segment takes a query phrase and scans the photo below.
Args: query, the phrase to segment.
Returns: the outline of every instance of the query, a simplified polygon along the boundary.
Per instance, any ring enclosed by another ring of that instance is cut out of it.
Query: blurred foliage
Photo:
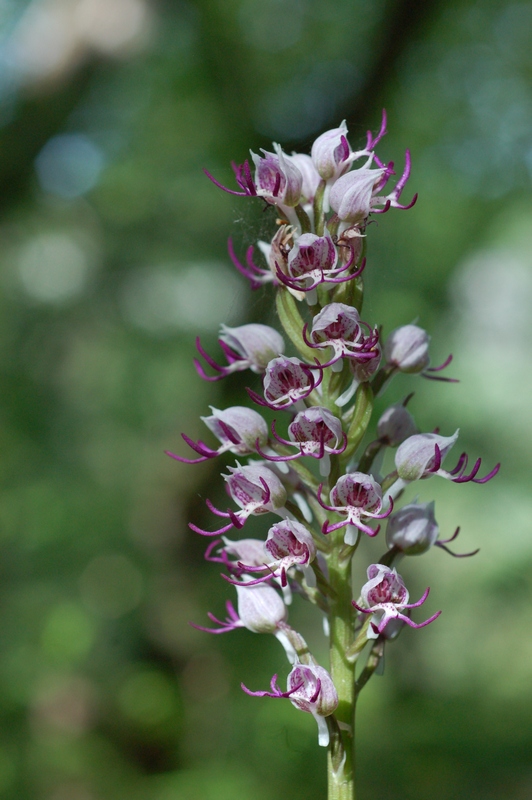
[[[434,480],[420,488],[423,499],[434,497],[443,534],[462,524],[461,549],[483,548],[472,561],[454,562],[438,551],[403,566],[413,594],[432,584],[431,607],[445,610],[437,624],[415,635],[408,630],[387,654],[385,676],[374,680],[360,701],[359,769],[361,797],[418,800],[529,798],[532,791],[531,587],[530,400],[531,301],[530,172],[532,168],[531,4],[498,0],[196,0],[6,0],[0,4],[0,270],[1,477],[0,797],[21,800],[272,800],[280,795],[307,800],[324,797],[324,753],[316,753],[314,721],[285,703],[251,700],[238,686],[264,687],[283,662],[277,643],[241,630],[225,637],[208,637],[187,625],[221,609],[229,590],[202,560],[204,542],[188,534],[187,520],[204,520],[203,498],[220,492],[219,463],[187,468],[164,457],[163,449],[180,449],[179,431],[204,436],[197,413],[241,401],[245,377],[206,386],[190,363],[197,333],[213,349],[219,324],[266,319],[270,292],[252,294],[227,263],[226,237],[233,234],[240,252],[269,231],[272,219],[251,204],[217,191],[201,173],[205,166],[223,182],[230,180],[229,162],[276,141],[306,152],[316,134],[346,117],[354,144],[378,126],[382,105],[388,109],[390,132],[379,153],[401,166],[406,146],[413,152],[412,190],[421,194],[413,211],[389,213],[370,226],[366,319],[390,329],[415,319],[432,331],[434,363],[454,350],[457,387],[417,382],[412,408],[422,429],[463,427],[464,445],[490,465],[501,457],[504,470],[490,487],[454,486]],[[294,609],[291,619],[323,654],[325,645],[309,609]],[[398,378],[385,402],[410,392],[411,382]],[[378,558],[382,543],[366,542],[366,558]]]

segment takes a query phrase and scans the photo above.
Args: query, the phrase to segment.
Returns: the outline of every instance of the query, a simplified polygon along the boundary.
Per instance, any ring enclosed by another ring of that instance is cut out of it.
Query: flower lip
[[[322,499],[323,484],[318,488],[317,500],[324,509],[347,516],[345,520],[332,525],[327,519],[323,524],[322,531],[325,535],[333,531],[346,526],[351,526],[365,533],[371,537],[376,536],[380,529],[380,524],[375,530],[362,522],[362,517],[366,517],[380,520],[389,516],[393,510],[393,498],[389,496],[389,509],[382,513],[382,493],[380,485],[376,482],[372,476],[364,473],[354,472],[341,476],[329,494],[332,505],[325,504]],[[346,543],[354,544],[349,529],[346,535]]]
[[[318,378],[315,377],[310,366],[306,365],[297,358],[280,357],[271,360],[267,367],[263,380],[264,392],[264,399],[248,387],[246,390],[251,398],[260,405],[269,407],[273,409],[288,408],[299,400],[306,398],[322,380],[322,373],[318,371]]]

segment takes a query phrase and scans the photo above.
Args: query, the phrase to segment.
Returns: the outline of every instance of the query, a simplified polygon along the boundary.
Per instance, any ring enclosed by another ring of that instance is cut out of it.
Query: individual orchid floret
[[[304,664],[296,663],[289,675],[287,681],[287,689],[284,693],[277,684],[277,675],[273,676],[270,686],[270,691],[251,691],[242,683],[242,688],[248,695],[258,697],[289,698],[294,706],[300,710],[310,713],[314,716],[318,725],[320,746],[329,746],[329,732],[325,718],[333,714],[338,705],[338,696],[332,678],[325,669],[315,664]]]
[[[287,609],[280,595],[271,587],[265,584],[243,583],[236,586],[238,601],[237,605],[238,613],[229,600],[226,604],[228,615],[225,621],[219,620],[213,614],[208,613],[209,619],[217,624],[218,628],[209,628],[193,624],[194,628],[207,632],[217,634],[228,632],[243,627],[255,633],[276,633],[287,617]]]
[[[347,133],[347,127],[345,119],[339,127],[327,131],[318,137],[314,142],[311,149],[311,159],[319,175],[325,180],[336,179],[349,169],[351,161],[350,156],[352,152],[346,137]]]
[[[180,435],[193,450],[199,454],[199,458],[189,459],[177,455],[169,451],[165,451],[167,455],[183,463],[198,463],[202,462],[226,452],[230,452],[240,455],[246,455],[254,452],[258,441],[260,446],[264,446],[268,440],[268,428],[266,423],[260,415],[252,409],[246,407],[236,406],[222,411],[211,407],[212,415],[208,417],[201,417],[202,420],[218,439],[222,443],[218,449],[211,449],[201,441],[195,442],[183,433]]]
[[[239,563],[237,567],[246,572],[255,572],[267,570],[267,574],[249,583],[260,583],[275,578],[279,578],[283,587],[287,585],[286,571],[295,566],[304,567],[313,561],[316,555],[316,547],[313,537],[306,527],[294,520],[285,519],[270,528],[264,547],[267,552],[267,556],[262,563],[257,564]],[[229,582],[236,583],[230,579]]]
[[[199,361],[195,358],[194,363],[199,376],[208,381],[216,381],[234,372],[249,369],[256,373],[263,373],[270,361],[284,352],[285,344],[281,335],[274,329],[269,326],[253,323],[233,328],[222,325],[220,330],[219,343],[226,357],[228,366],[221,366],[210,357],[202,347],[198,336],[196,344],[199,353],[205,360],[218,374],[213,376],[207,375]]]
[[[298,168],[283,152],[280,146],[274,143],[275,154],[262,150],[264,156],[259,156],[251,152],[252,157],[255,167],[255,174],[254,181],[257,194],[271,204],[293,207],[299,204],[302,194],[303,176]]]
[[[418,555],[427,552],[436,542],[439,532],[439,528],[434,515],[434,501],[425,503],[412,503],[405,506],[390,516],[387,523],[386,534],[386,540],[389,548],[393,548],[407,555]]]
[[[326,520],[321,531],[326,534],[343,527],[348,526],[344,539],[345,543],[353,546],[357,540],[359,530],[365,533],[371,537],[376,536],[380,529],[380,524],[375,530],[362,522],[362,518],[384,519],[390,515],[393,509],[393,502],[390,496],[390,505],[388,510],[381,513],[383,504],[381,487],[371,475],[358,472],[353,472],[340,477],[330,493],[331,505],[326,505],[321,498],[322,488],[321,484],[318,493],[318,500],[324,509],[337,513],[346,517],[343,521],[333,524]]]
[[[265,459],[273,461],[289,461],[306,455],[320,459],[329,454],[341,454],[347,446],[347,435],[343,432],[341,421],[327,409],[322,407],[312,407],[298,413],[288,429],[289,440],[283,438],[278,435],[275,428],[275,421],[272,425],[272,433],[280,444],[291,446],[297,445],[300,451],[296,454],[285,456],[273,456],[262,453],[257,444],[257,450]]]
[[[320,236],[310,233],[302,234],[296,241],[288,256],[286,266],[283,270],[280,265],[276,264],[276,275],[278,282],[282,283],[290,289],[305,292],[311,292],[321,283],[337,284],[352,280],[361,274],[365,266],[365,259],[354,273],[349,271],[357,258],[360,248],[356,248],[347,240],[338,246],[348,250],[347,261],[339,263],[337,251],[330,235],[327,230],[324,236]]]
[[[357,309],[342,303],[333,303],[326,305],[314,318],[309,336],[306,324],[303,330],[303,338],[309,347],[321,349],[331,347],[333,351],[332,359],[319,366],[323,368],[337,364],[341,370],[341,359],[345,357],[363,362],[370,361],[376,357],[376,347],[378,343],[379,335],[377,330],[369,331],[368,335],[364,334],[365,323],[361,323]]]
[[[373,615],[367,634],[368,638],[376,638],[383,632],[390,621],[398,619],[414,628],[422,628],[434,621],[441,614],[441,610],[437,612],[428,619],[421,623],[414,623],[407,614],[401,613],[406,609],[411,609],[421,606],[427,599],[429,592],[428,587],[417,603],[408,604],[409,595],[402,578],[395,570],[381,564],[371,564],[367,571],[368,580],[361,589],[361,597],[364,607],[353,601],[354,607],[360,612]]]
[[[410,175],[411,163],[408,149],[405,158],[405,170],[392,192],[385,196],[381,194],[393,173],[393,162],[385,166],[375,157],[375,161],[380,165],[377,169],[371,169],[369,165],[374,158],[371,154],[365,166],[347,173],[337,180],[330,190],[330,204],[339,219],[350,224],[364,224],[370,213],[384,213],[391,207],[405,210],[411,208],[417,200],[416,194],[408,205],[399,204],[399,198]]]
[[[290,156],[285,155],[285,160],[289,160],[293,164],[294,164],[301,174],[303,179],[301,193],[304,200],[311,204],[321,181],[320,173],[319,174],[310,155],[305,154],[301,154],[293,152]]]
[[[426,378],[451,382],[456,382],[456,380],[433,374],[446,368],[452,362],[452,354],[438,367],[430,367],[429,349],[430,337],[425,330],[415,325],[409,324],[398,328],[391,332],[384,345],[384,353],[387,371],[391,374],[397,371],[409,374],[420,374]]]
[[[331,207],[339,219],[350,224],[363,223],[367,218],[373,209],[374,198],[382,184],[386,174],[386,169],[373,169],[366,167],[361,167],[344,175],[335,182],[331,189],[329,197]]]
[[[414,419],[403,403],[398,403],[391,406],[385,410],[379,419],[377,425],[377,435],[379,440],[388,447],[396,447],[408,438],[414,435],[418,432]]]
[[[449,539],[438,540],[439,530],[434,513],[434,502],[420,503],[416,502],[405,506],[390,516],[387,524],[386,539],[389,548],[397,553],[411,556],[425,553],[434,545],[440,548],[456,558],[469,557],[478,553],[478,549],[468,553],[456,554],[446,546],[456,539],[460,531],[459,527]]]
[[[481,478],[476,477],[481,465],[481,458],[477,459],[471,471],[467,474],[468,457],[466,453],[462,453],[455,468],[449,471],[442,469],[442,462],[457,440],[459,431],[458,430],[450,437],[444,437],[435,433],[417,434],[406,439],[399,447],[396,453],[395,462],[398,476],[401,481],[407,483],[429,477],[435,474],[457,483],[473,482],[478,483],[485,483],[492,479],[499,472],[500,464],[496,465],[487,475]]]
[[[322,380],[322,373],[318,372],[318,379],[314,375],[312,369],[295,357],[279,357],[272,360],[267,366],[263,381],[264,393],[264,399],[248,387],[247,391],[250,396],[257,404],[275,409],[287,408],[306,398]]]
[[[212,536],[222,534],[234,527],[241,529],[250,515],[259,515],[270,512],[280,512],[287,500],[287,492],[277,475],[265,466],[259,465],[239,466],[235,468],[229,467],[229,475],[224,475],[228,491],[233,500],[240,506],[240,511],[235,512],[231,511],[224,512],[219,510],[207,499],[207,506],[215,515],[231,520],[228,524],[213,532],[206,531],[189,522],[189,528],[202,535]]]

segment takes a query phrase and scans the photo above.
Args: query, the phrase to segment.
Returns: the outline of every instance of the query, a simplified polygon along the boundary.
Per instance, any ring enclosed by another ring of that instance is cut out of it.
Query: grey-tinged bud
[[[418,432],[414,419],[410,413],[403,404],[399,403],[391,406],[382,414],[377,424],[377,436],[386,445],[392,447],[396,447],[408,438],[414,435]]]
[[[268,428],[266,423],[260,415],[252,409],[245,407],[237,406],[221,411],[211,406],[212,416],[206,417],[201,417],[201,419],[227,449],[239,455],[248,454],[256,451],[256,445],[257,439],[261,447],[265,445],[268,439]]]
[[[439,530],[434,514],[434,502],[417,504],[413,503],[405,506],[391,515],[387,523],[386,536],[387,543],[390,548],[394,547],[407,555],[418,555],[424,553],[432,547],[438,538]]]
[[[450,437],[444,437],[434,433],[418,434],[410,437],[403,442],[396,451],[395,464],[399,478],[408,482],[418,480],[440,471],[439,466],[435,469],[437,457],[440,464],[458,439],[459,429]],[[436,448],[437,447],[440,455],[438,458]]]
[[[238,616],[245,627],[252,632],[261,633],[275,633],[280,623],[284,622],[287,617],[287,610],[283,601],[274,589],[263,583],[249,586],[241,585],[236,586],[238,598]],[[248,580],[253,580],[248,575]]]
[[[256,373],[264,372],[269,362],[283,353],[285,349],[285,344],[282,336],[274,329],[269,326],[254,323],[232,328],[222,325],[219,339],[243,359],[248,362],[249,368]]]
[[[404,373],[419,373],[426,369],[430,362],[428,350],[430,338],[426,331],[415,325],[406,325],[392,331],[386,341],[384,348],[385,359],[387,364]]]

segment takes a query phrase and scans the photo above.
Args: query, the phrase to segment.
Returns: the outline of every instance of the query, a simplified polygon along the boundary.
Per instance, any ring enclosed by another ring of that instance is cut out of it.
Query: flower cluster
[[[223,475],[233,507],[219,508],[207,499],[207,507],[223,524],[213,522],[207,529],[190,522],[192,531],[211,538],[204,557],[222,567],[225,580],[236,588],[237,609],[228,601],[226,619],[208,615],[214,626],[196,628],[218,634],[241,629],[274,635],[283,646],[291,666],[284,692],[274,676],[269,691],[243,690],[252,696],[289,699],[297,709],[310,713],[318,723],[320,745],[333,744],[336,755],[343,750],[347,764],[355,696],[379,664],[385,642],[394,638],[403,626],[420,629],[438,618],[440,610],[417,623],[411,614],[428,599],[428,587],[417,602],[409,602],[409,592],[395,567],[402,557],[424,554],[434,546],[454,555],[447,545],[459,534],[441,540],[433,503],[411,502],[398,507],[405,489],[412,483],[437,475],[455,483],[485,483],[495,477],[500,465],[484,473],[479,458],[470,468],[464,452],[450,470],[442,465],[459,437],[419,431],[407,405],[413,395],[390,405],[371,426],[374,397],[385,392],[396,372],[453,382],[440,373],[452,360],[431,368],[428,333],[413,323],[393,330],[383,342],[379,326],[361,319],[367,228],[371,215],[412,208],[416,200],[400,203],[410,172],[410,153],[406,153],[404,170],[394,184],[394,163],[383,163],[374,150],[386,132],[385,114],[378,134],[368,132],[364,147],[352,150],[344,123],[316,138],[309,154],[285,154],[278,144],[234,168],[236,188],[225,187],[208,172],[209,179],[225,191],[276,207],[276,227],[269,242],[251,243],[241,258],[229,240],[229,255],[238,271],[249,280],[252,290],[272,283],[283,336],[271,326],[253,323],[231,328],[221,325],[218,361],[197,342],[196,370],[204,380],[217,381],[237,371],[249,371],[255,384],[246,389],[253,406],[234,406],[201,418],[218,442],[213,446],[181,435],[195,457],[168,453],[173,459],[192,464],[227,454],[240,458]],[[294,596],[310,601],[324,614],[330,631],[331,671],[319,664],[300,633],[288,624],[288,608]],[[367,581],[356,593],[351,587],[351,562],[362,535],[375,538],[385,523],[386,546],[380,562],[367,567]],[[250,516],[265,517],[263,538],[227,539],[225,533],[242,530]],[[394,469],[381,475],[388,451],[394,451]],[[262,416],[264,407],[276,412],[270,425]],[[365,666],[358,671],[357,661],[366,652]]]

